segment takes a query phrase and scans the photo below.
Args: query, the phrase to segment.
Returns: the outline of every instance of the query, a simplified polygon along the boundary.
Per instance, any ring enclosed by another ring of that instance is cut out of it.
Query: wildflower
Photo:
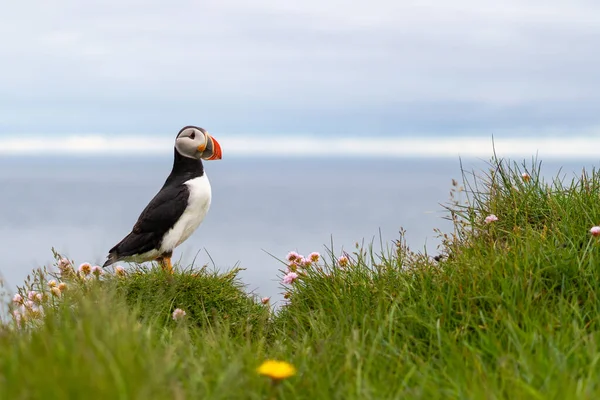
[[[590,231],[591,235],[595,237],[600,236],[600,226],[595,226],[590,229]]]
[[[291,364],[284,361],[268,360],[260,365],[257,370],[258,374],[269,377],[274,381],[279,381],[290,377],[296,375],[296,368]]]
[[[40,307],[36,306],[33,306],[29,311],[30,316],[34,318],[37,318],[42,316],[43,314],[43,310],[41,306]]]
[[[33,301],[29,300],[27,300],[24,304],[24,305],[26,309],[31,310],[33,309],[35,305]]]
[[[56,297],[61,297],[62,292],[61,291],[59,288],[59,287],[54,286],[56,287],[52,287],[51,290],[52,295]]]
[[[309,254],[308,258],[311,262],[315,263],[319,261],[320,257],[320,254],[317,252],[313,252]]]
[[[35,298],[37,294],[37,292],[35,291],[29,291],[27,296],[29,301],[30,299],[32,302]]]
[[[498,221],[498,217],[496,215],[492,214],[491,214],[487,216],[484,221],[487,224],[489,224],[493,222]]]
[[[68,276],[74,275],[74,271],[72,265],[70,261],[64,258],[63,258],[59,261],[58,265],[61,275]]]
[[[292,272],[296,272],[298,267],[296,263],[294,262],[290,262],[286,270],[286,274]]]
[[[186,316],[186,312],[183,310],[179,308],[178,308],[173,311],[172,316],[173,320],[177,321],[181,320]]]
[[[88,263],[84,263],[80,265],[78,269],[81,275],[82,274],[85,276],[89,275],[91,272],[92,266]]]
[[[291,284],[296,280],[297,280],[299,276],[297,273],[293,272],[288,272],[284,277],[282,282],[285,284]]]
[[[261,303],[266,305],[267,304],[270,302],[270,297],[264,297],[261,299]]]
[[[61,282],[62,283],[59,283],[58,288],[61,292],[65,292],[63,291],[67,290],[67,284],[63,282]]]
[[[23,297],[19,294],[18,293],[14,295],[12,301],[16,304],[22,304],[23,300]]]
[[[343,268],[349,265],[349,261],[348,257],[344,255],[345,256],[340,256],[337,261],[338,261],[339,266]]]
[[[115,269],[115,274],[118,276],[125,276],[125,271],[123,267],[121,266],[116,266]]]
[[[91,270],[92,274],[98,277],[103,274],[103,271],[101,267],[99,266],[93,266]]]
[[[296,252],[294,251],[292,251],[288,253],[287,258],[288,261],[293,262],[301,258],[302,256]]]
[[[55,280],[51,280],[47,282],[48,287],[51,288],[52,288],[57,286],[57,282]]]
[[[18,310],[14,310],[12,313],[14,320],[17,326],[20,327],[23,317],[23,315]]]
[[[308,258],[301,257],[297,262],[300,267],[307,268],[311,266],[312,265],[312,261]]]
[[[35,297],[35,300],[34,301],[38,302],[36,303],[41,303],[43,300],[43,294],[41,293],[37,293]]]
[[[524,182],[529,182],[531,179],[530,175],[528,173],[524,172],[523,174],[522,172],[522,178]]]

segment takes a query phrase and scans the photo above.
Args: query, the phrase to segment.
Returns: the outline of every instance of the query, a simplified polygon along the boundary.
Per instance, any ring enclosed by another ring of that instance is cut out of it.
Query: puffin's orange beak
[[[212,141],[213,145],[213,155],[207,160],[220,160],[222,157],[222,152],[220,144],[213,138],[209,135],[209,141]]]
[[[202,158],[206,160],[220,160],[222,157],[222,151],[219,143],[210,135],[206,134],[207,141],[204,146],[199,146],[198,150],[203,152]]]

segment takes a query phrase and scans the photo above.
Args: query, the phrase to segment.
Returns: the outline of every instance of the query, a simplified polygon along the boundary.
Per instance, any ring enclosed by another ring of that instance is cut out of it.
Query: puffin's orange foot
[[[173,274],[173,268],[170,257],[163,257],[165,258],[161,258],[159,262],[160,262],[161,268],[165,271],[169,272],[169,273]]]

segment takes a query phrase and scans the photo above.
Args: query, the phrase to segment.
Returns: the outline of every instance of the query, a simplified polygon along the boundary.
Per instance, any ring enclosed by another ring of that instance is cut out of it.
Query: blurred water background
[[[206,264],[224,271],[238,265],[246,269],[240,274],[249,291],[280,299],[278,271],[282,266],[273,256],[283,259],[291,249],[306,254],[312,251],[325,252],[325,246],[332,247],[336,253],[353,249],[356,242],[389,246],[397,239],[401,228],[407,229],[406,240],[412,249],[436,255],[439,242],[434,227],[450,233],[452,225],[443,218],[446,214],[440,203],[448,203],[452,179],[461,180],[460,158],[318,158],[267,158],[235,157],[218,162],[206,162],[205,166],[213,189],[213,202],[207,218],[193,236],[175,251],[174,258],[186,265],[195,260],[196,266]],[[101,264],[108,250],[128,233],[143,208],[160,187],[170,171],[172,160],[171,156],[93,157],[23,156],[0,157],[0,246],[2,253],[1,273],[10,288],[20,283],[32,269],[52,262],[51,247],[76,261]],[[542,163],[542,173],[548,180],[559,174],[567,179],[577,176],[583,167],[592,168],[595,160],[579,159],[555,159]],[[478,171],[486,168],[486,160],[471,158],[461,160],[465,169]]]

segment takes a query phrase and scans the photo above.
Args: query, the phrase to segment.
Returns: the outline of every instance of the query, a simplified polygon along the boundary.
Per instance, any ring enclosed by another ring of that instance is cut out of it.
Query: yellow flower
[[[261,375],[266,376],[274,380],[280,380],[288,378],[295,375],[296,371],[295,367],[291,364],[284,361],[268,360],[261,364],[257,371]]]

